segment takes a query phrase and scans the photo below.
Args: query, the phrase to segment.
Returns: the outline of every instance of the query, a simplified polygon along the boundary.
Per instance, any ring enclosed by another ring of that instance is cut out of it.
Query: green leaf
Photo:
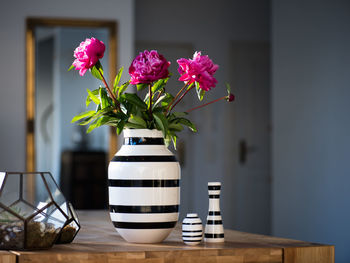
[[[141,83],[136,85],[137,89],[137,91],[140,91],[148,87],[149,84],[145,83]]]
[[[126,93],[121,96],[130,103],[142,109],[147,109],[147,107],[146,103],[141,100],[136,94]]]
[[[118,73],[115,78],[113,88],[113,93],[116,94],[117,94],[117,90],[120,80],[121,77],[124,69],[124,67],[121,67]]]
[[[179,123],[171,123],[171,125],[170,123],[168,127],[169,129],[170,130],[175,132],[179,132],[183,130],[183,126]]]
[[[154,83],[154,84],[151,89],[152,89],[152,93],[154,93],[162,89],[162,87],[163,89],[169,79],[169,77],[167,78],[161,79]]]
[[[176,123],[179,123],[188,127],[191,131],[196,132],[197,132],[197,130],[195,126],[192,122],[185,118],[180,118],[176,120]]]
[[[226,83],[226,88],[229,96],[231,93],[231,87],[229,83]]]
[[[81,122],[80,121],[79,125],[83,126],[88,124],[94,120],[95,120],[94,115],[85,119]]]
[[[177,141],[177,137],[175,134],[171,136],[171,139],[173,143],[174,149],[177,150],[176,145]]]
[[[154,107],[158,106],[159,103],[163,101],[163,100],[167,98],[167,94],[164,94],[160,96],[157,100],[152,106],[152,108],[156,108]]]
[[[119,87],[118,92],[118,97],[122,96],[120,95],[123,94],[128,87],[130,83],[130,81],[125,82],[122,86]]]
[[[99,90],[99,94],[101,106],[101,109],[104,109],[110,106],[109,99],[108,101],[108,96],[106,91],[105,88],[100,87]]]
[[[95,114],[95,111],[87,111],[83,112],[79,114],[74,117],[73,118],[71,121],[71,123],[73,123],[84,118],[90,117]]]
[[[200,87],[198,82],[196,82],[196,90],[199,100],[202,101],[204,97],[205,93],[206,92],[202,89]]]
[[[90,69],[91,74],[96,78],[100,80],[103,80],[102,75],[101,77],[101,73],[103,76],[103,69],[101,64],[99,60],[95,65],[91,68]]]
[[[96,92],[96,90],[99,94],[99,89],[95,90],[92,92],[88,89],[87,90],[87,91],[91,100],[97,105],[100,104],[100,100],[99,99],[96,95],[97,95]]]
[[[69,71],[73,69],[74,67],[74,65],[72,64],[67,71]]]
[[[123,120],[122,120],[118,123],[117,128],[117,134],[120,135],[124,128],[126,122]]]
[[[173,112],[172,115],[176,118],[181,118],[186,116],[189,114],[186,112]]]
[[[94,129],[99,127],[103,125],[107,125],[116,126],[116,125],[118,122],[115,118],[108,116],[103,116],[98,119],[95,120],[89,127],[87,131],[87,133],[89,133]]]
[[[164,137],[166,136],[168,128],[168,123],[166,117],[162,114],[164,113],[158,112],[153,112],[153,116],[156,122],[157,127],[163,132]]]
[[[131,115],[129,119],[128,120],[129,123],[132,123],[140,125],[144,128],[147,128],[147,125],[144,119],[140,117],[135,115]]]
[[[125,122],[125,127],[129,128],[140,129],[144,129],[144,127],[138,124],[127,122],[126,124]]]

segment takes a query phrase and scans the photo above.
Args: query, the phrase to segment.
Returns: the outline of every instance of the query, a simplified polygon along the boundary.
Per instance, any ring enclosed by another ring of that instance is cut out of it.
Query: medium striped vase
[[[121,148],[110,162],[108,171],[109,187],[109,196],[110,218],[119,234],[128,242],[137,243],[157,243],[161,242],[168,236],[175,226],[178,220],[179,213],[180,193],[180,167],[175,157],[167,148],[164,143],[162,132],[157,130],[139,129],[126,129],[124,132],[124,142]]]
[[[220,210],[220,200],[221,182],[208,182],[209,204],[208,214],[205,229],[205,242],[210,242],[214,243],[219,242],[224,242],[224,231],[221,213]]]

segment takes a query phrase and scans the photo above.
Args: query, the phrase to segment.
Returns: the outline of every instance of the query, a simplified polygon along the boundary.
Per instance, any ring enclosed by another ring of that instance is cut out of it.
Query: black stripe
[[[142,137],[129,137],[124,139],[124,145],[164,145],[164,139],[162,138],[143,137]]]
[[[132,206],[114,205],[110,205],[110,212],[115,213],[174,213],[179,211],[179,205],[175,205],[155,206]]]
[[[217,225],[222,224],[222,220],[207,220],[207,224],[210,225]]]
[[[177,162],[175,156],[169,155],[152,155],[138,156],[134,155],[136,156],[114,156],[111,162]]]
[[[202,230],[182,230],[183,233],[197,233],[202,232]]]
[[[220,190],[221,188],[221,186],[208,186],[208,190]]]
[[[176,226],[177,221],[167,222],[119,222],[113,221],[113,223],[116,228],[135,229],[159,229],[172,228]]]
[[[200,225],[203,223],[182,223],[182,225]]]
[[[195,219],[199,217],[197,216],[192,216],[194,217],[190,216],[186,216],[186,218],[191,219]]]
[[[191,238],[202,237],[202,235],[191,236],[189,235],[182,235],[183,238],[189,238],[190,237]]]
[[[179,180],[129,180],[113,179],[109,179],[108,182],[109,182],[109,186],[114,187],[163,187],[179,187]]]
[[[184,242],[200,242],[202,240],[200,239],[196,240],[184,240]]]
[[[209,195],[209,198],[215,199],[219,199],[220,197],[220,195]]]
[[[209,211],[209,214],[207,215],[212,216],[220,216],[221,215],[220,211]]]
[[[224,233],[218,234],[211,234],[205,233],[205,238],[224,238]]]

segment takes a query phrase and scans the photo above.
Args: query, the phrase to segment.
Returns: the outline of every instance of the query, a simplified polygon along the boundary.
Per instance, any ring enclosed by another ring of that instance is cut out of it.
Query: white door
[[[271,204],[271,187],[270,120],[270,55],[268,43],[244,42],[242,43],[232,43],[230,55],[230,71],[232,91],[236,96],[236,101],[227,114],[233,119],[227,130],[226,137],[232,140],[229,155],[233,160],[227,164],[225,178],[225,186],[230,185],[232,191],[224,191],[222,203],[225,227],[248,232],[270,234]]]

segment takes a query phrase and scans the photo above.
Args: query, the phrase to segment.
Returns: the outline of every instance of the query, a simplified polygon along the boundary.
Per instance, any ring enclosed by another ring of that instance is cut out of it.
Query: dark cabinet
[[[108,207],[108,201],[107,170],[108,163],[107,158],[107,153],[100,151],[64,151],[61,156],[61,175],[60,186],[64,195],[65,195],[67,199],[71,201],[75,209],[104,209]]]

